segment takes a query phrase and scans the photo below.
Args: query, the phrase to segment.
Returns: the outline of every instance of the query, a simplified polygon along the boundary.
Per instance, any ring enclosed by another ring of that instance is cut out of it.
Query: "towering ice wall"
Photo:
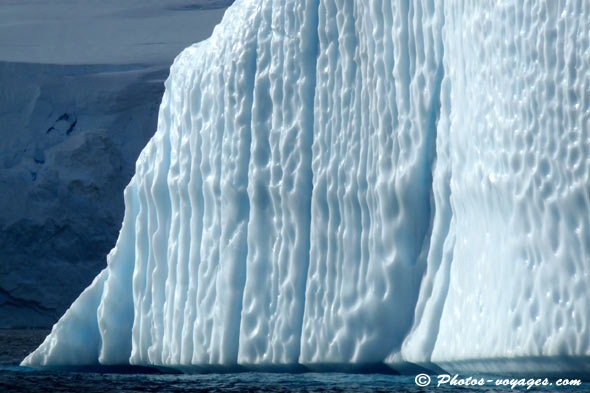
[[[237,0],[210,39],[186,49],[174,62],[160,109],[158,130],[140,156],[135,176],[125,191],[126,213],[118,242],[108,258],[108,267],[68,310],[42,345],[23,362],[32,365],[121,363],[187,366],[365,365],[384,362],[395,366],[406,361],[456,370],[505,371],[512,367],[571,371],[590,370],[590,220],[590,57],[589,40],[590,8],[583,2],[497,2],[439,1]]]
[[[589,369],[590,341],[590,31],[590,3],[575,1],[553,2],[524,1],[476,2],[448,1],[445,5],[445,23],[443,31],[445,75],[441,91],[441,116],[437,129],[437,163],[434,173],[435,216],[426,274],[421,287],[413,333],[404,344],[404,358],[420,361],[427,355],[436,363],[448,368],[469,366],[456,362],[478,359],[542,358],[519,367],[557,369],[550,359],[567,368]],[[477,370],[497,371],[506,365],[501,362],[472,362]],[[569,356],[585,356],[567,362],[563,358]]]

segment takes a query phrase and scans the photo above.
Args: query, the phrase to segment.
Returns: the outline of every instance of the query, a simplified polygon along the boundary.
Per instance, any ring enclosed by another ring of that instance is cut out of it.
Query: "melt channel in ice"
[[[588,372],[590,363],[590,4],[579,1],[441,1],[237,0],[209,39],[182,51],[172,67],[160,109],[158,130],[138,159],[136,173],[125,192],[126,212],[119,239],[109,256],[107,267],[66,313],[42,345],[22,362],[26,365],[132,364],[182,366],[345,366],[384,363],[394,366],[409,362],[456,371]]]

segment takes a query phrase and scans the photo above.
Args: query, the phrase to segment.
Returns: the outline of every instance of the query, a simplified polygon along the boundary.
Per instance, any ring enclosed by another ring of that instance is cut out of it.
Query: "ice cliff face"
[[[109,265],[55,326],[50,338],[23,362],[32,365],[87,364],[226,365],[269,366],[303,364],[308,366],[418,363],[447,369],[504,372],[511,370],[589,371],[590,201],[590,58],[588,25],[590,7],[575,1],[556,2],[370,1],[241,1],[230,8],[210,39],[186,49],[174,62],[161,107],[157,132],[139,158],[135,175],[125,192],[126,212],[119,240],[108,259]]]

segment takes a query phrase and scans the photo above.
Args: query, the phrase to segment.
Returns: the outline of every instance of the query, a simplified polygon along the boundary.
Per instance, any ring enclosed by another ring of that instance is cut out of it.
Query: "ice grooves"
[[[430,359],[437,337],[440,319],[448,290],[454,235],[449,233],[451,222],[450,189],[451,171],[449,160],[448,132],[450,117],[449,79],[445,79],[444,42],[443,36],[445,23],[444,12],[444,3],[440,2],[438,6],[441,20],[437,43],[439,52],[436,57],[440,62],[436,75],[429,127],[432,138],[430,145],[430,158],[428,162],[431,167],[430,174],[430,212],[431,222],[425,238],[421,256],[426,264],[426,270],[419,288],[419,297],[416,303],[414,317],[414,328],[404,343],[404,349],[416,345],[420,347],[420,351]],[[440,285],[434,284],[440,275]],[[414,340],[422,340],[418,345]],[[414,360],[411,354],[409,361]]]
[[[168,275],[167,242],[170,230],[170,224],[171,202],[167,179],[170,167],[170,130],[167,129],[159,135],[157,146],[162,160],[156,159],[152,162],[160,162],[156,168],[154,181],[151,185],[150,195],[153,204],[151,220],[155,226],[151,240],[155,267],[151,273],[152,277],[152,298],[151,309],[153,317],[153,323],[151,327],[152,345],[148,350],[148,356],[153,363],[161,363],[164,332],[164,308],[166,298],[165,283]],[[167,119],[166,124],[170,126],[172,118],[168,109],[165,114]]]
[[[251,154],[253,137],[252,132],[252,111],[248,109],[253,107],[256,86],[255,82],[258,69],[258,39],[255,35],[252,50],[246,52],[245,67],[244,72],[248,85],[243,89],[249,93],[244,103],[240,108],[248,118],[240,119],[242,114],[238,112],[237,124],[247,124],[247,129],[240,135],[239,127],[236,131],[239,139],[238,150],[238,166],[235,170],[237,173],[236,180],[245,179],[245,184],[236,184],[238,208],[237,226],[231,238],[225,240],[232,244],[237,238],[243,243],[236,247],[242,250],[235,258],[235,265],[231,270],[232,275],[229,279],[229,283],[233,288],[232,292],[236,292],[237,296],[231,300],[231,307],[227,307],[225,319],[225,328],[233,329],[225,333],[220,346],[228,345],[228,351],[221,350],[224,357],[220,359],[222,364],[237,364],[238,360],[241,322],[245,285],[246,281],[248,252],[247,242],[248,236],[248,225],[251,209],[251,202],[249,198],[248,191],[250,181],[249,168],[251,160]],[[218,294],[231,289],[218,287]],[[259,26],[261,18],[258,14],[256,19]],[[220,261],[222,267],[225,262],[222,257]],[[243,153],[245,157],[239,158]],[[242,171],[247,172],[242,175]],[[239,233],[243,230],[243,234]]]
[[[181,348],[180,361],[184,364],[190,364],[196,347],[195,343],[194,330],[197,314],[198,273],[201,262],[200,254],[204,223],[203,204],[204,197],[203,192],[203,182],[202,173],[200,169],[203,162],[201,151],[202,147],[202,139],[200,133],[195,133],[191,139],[190,152],[191,150],[190,178],[188,185],[191,211],[190,217],[189,238],[190,243],[188,255],[189,273],[188,293],[186,299],[187,304],[182,333],[183,339]],[[201,97],[200,83],[195,83],[191,91],[189,100],[192,110],[199,113]],[[191,129],[199,129],[203,122],[202,117],[193,117]]]
[[[302,126],[306,136],[306,143],[305,150],[309,159],[304,163],[307,165],[306,171],[308,177],[309,197],[306,201],[307,205],[305,214],[308,225],[304,240],[305,246],[302,248],[307,250],[305,264],[303,271],[302,287],[298,289],[298,296],[301,300],[302,308],[297,326],[296,336],[299,342],[299,350],[296,359],[299,359],[301,352],[301,340],[306,300],[305,296],[307,288],[307,278],[311,253],[311,242],[310,238],[311,228],[311,202],[313,198],[313,180],[312,161],[313,157],[312,148],[314,140],[315,130],[315,111],[316,77],[318,63],[319,47],[319,17],[318,15],[320,4],[318,0],[317,6],[313,7],[314,0],[310,0],[311,5],[306,6],[310,14],[306,20],[311,19],[311,26],[302,28],[302,31],[306,33],[302,38],[302,50],[304,59],[309,57],[304,55],[306,52],[313,53],[309,58],[314,58],[313,62],[304,73],[310,77],[306,77],[304,86],[307,90],[306,93],[307,99],[303,100],[309,104],[304,108],[311,109],[302,116],[305,120]]]
[[[317,55],[317,1],[307,0],[303,2],[268,2],[260,9],[261,20],[257,31],[258,48],[251,122],[252,128],[251,155],[248,177],[248,192],[251,206],[248,224],[248,244],[247,271],[241,320],[238,362],[244,364],[296,364],[299,357],[309,251],[310,206],[313,183],[311,168],[311,148],[314,130],[315,62]]]
[[[439,40],[438,44],[440,53],[437,57],[440,61],[436,76],[435,91],[433,95],[433,102],[431,108],[431,117],[429,127],[432,131],[431,135],[432,139],[430,145],[430,157],[429,164],[431,169],[429,174],[431,201],[430,214],[431,220],[429,228],[424,240],[424,248],[427,252],[425,254],[429,259],[431,251],[432,232],[434,227],[436,209],[434,186],[434,172],[437,159],[437,151],[438,129],[441,113],[441,106],[443,90],[442,85],[444,78],[444,45],[443,41],[444,19],[444,2],[441,1],[441,20],[439,35],[438,33]],[[440,316],[446,296],[446,290],[444,296],[437,298],[440,303],[439,311],[439,318],[432,322],[432,334],[433,340],[429,343],[430,347],[428,353],[432,353],[436,339],[439,326]],[[444,239],[446,239],[449,230],[450,222],[450,217],[444,222],[445,230],[441,232],[444,233]],[[448,289],[448,284],[450,268],[441,270],[447,274],[446,285]],[[436,259],[442,265],[442,260],[443,254],[441,253]],[[450,186],[447,201],[450,209]],[[450,185],[450,175],[448,179],[447,185]],[[449,258],[449,263],[453,258]]]

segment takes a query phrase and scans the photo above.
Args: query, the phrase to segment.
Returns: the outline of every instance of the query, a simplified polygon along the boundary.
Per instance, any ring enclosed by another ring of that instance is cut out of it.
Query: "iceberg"
[[[581,1],[543,2],[394,1],[238,0],[230,7],[210,38],[185,49],[174,61],[159,112],[158,130],[138,158],[135,175],[125,190],[125,215],[117,244],[107,258],[108,266],[62,317],[43,344],[23,361],[23,365],[42,366],[98,364],[124,364],[180,367],[278,367],[341,368],[383,364],[399,369],[411,364],[459,372],[590,372],[590,81],[590,7]]]

